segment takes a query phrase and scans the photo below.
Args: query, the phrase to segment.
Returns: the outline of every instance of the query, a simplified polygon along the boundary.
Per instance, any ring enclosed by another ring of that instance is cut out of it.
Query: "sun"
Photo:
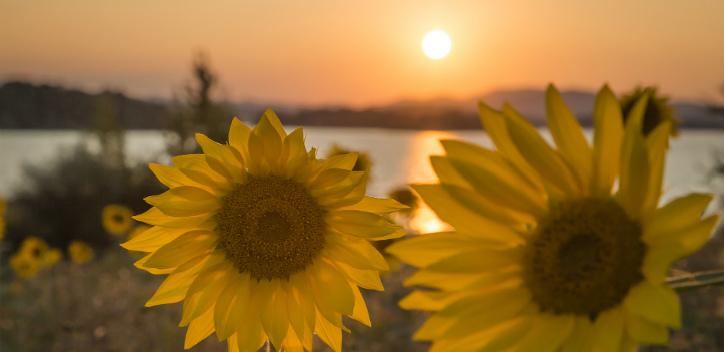
[[[445,58],[450,52],[452,45],[450,37],[444,30],[436,29],[425,34],[425,35],[422,41],[422,49],[426,56],[434,60],[439,60]]]

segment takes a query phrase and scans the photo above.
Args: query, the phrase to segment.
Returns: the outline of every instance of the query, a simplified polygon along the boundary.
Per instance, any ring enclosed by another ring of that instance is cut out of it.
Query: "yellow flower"
[[[79,264],[83,264],[88,262],[93,259],[94,255],[94,251],[90,246],[85,243],[81,241],[73,240],[68,247],[68,254],[73,262]]]
[[[5,219],[4,219],[6,208],[6,203],[4,199],[0,198],[0,241],[4,239],[5,235]]]
[[[125,206],[117,204],[111,204],[104,207],[102,211],[102,223],[105,230],[112,235],[121,236],[127,233],[133,224],[132,215],[132,210]]]
[[[679,121],[674,115],[674,109],[668,102],[668,97],[657,95],[657,87],[638,87],[630,93],[625,95],[620,99],[622,111],[624,115],[624,121],[637,102],[645,95],[648,95],[648,103],[643,115],[642,130],[645,136],[649,134],[660,124],[664,122],[671,122],[670,135],[677,136]]]
[[[593,146],[589,145],[577,121],[553,86],[547,90],[548,127],[557,147],[553,149],[513,107],[505,104],[502,113],[480,104],[481,119],[497,150],[492,150],[456,140],[441,141],[447,155],[430,158],[441,183],[413,187],[442,220],[454,226],[455,231],[424,235],[390,246],[389,251],[404,261],[421,269],[405,282],[430,288],[413,292],[399,303],[403,308],[428,310],[434,312],[416,334],[416,339],[433,340],[431,351],[505,350],[528,351],[605,351],[628,350],[641,343],[664,344],[668,338],[668,327],[678,328],[681,323],[679,297],[665,282],[670,263],[697,250],[707,241],[718,216],[700,218],[712,196],[692,193],[658,208],[670,122],[663,122],[644,138],[641,127],[647,96],[638,101],[623,128],[620,105],[608,87],[603,87],[595,102]]]
[[[36,259],[29,256],[21,252],[17,252],[10,258],[9,263],[16,275],[24,279],[27,279],[35,277],[41,268],[40,262]]]
[[[50,248],[46,242],[40,238],[33,236],[29,236],[22,243],[18,253],[31,259],[37,263],[39,269],[51,267],[57,263],[62,257],[60,250],[52,248]]]
[[[366,172],[351,170],[357,158],[355,154],[338,155],[325,160],[316,158],[316,148],[307,152],[301,127],[287,135],[275,113],[268,109],[253,130],[236,119],[232,120],[228,144],[219,144],[200,134],[195,136],[204,154],[181,155],[172,159],[174,166],[149,165],[159,181],[170,188],[168,192],[144,199],[154,207],[134,219],[154,226],[121,246],[127,249],[149,253],[135,265],[153,274],[169,274],[146,306],[183,302],[182,326],[188,327],[185,344],[188,349],[214,332],[220,341],[227,340],[230,351],[257,351],[267,339],[279,350],[292,351],[311,350],[313,333],[336,351],[341,351],[342,316],[346,315],[370,326],[367,309],[359,288],[383,290],[378,271],[389,269],[385,259],[368,241],[400,237],[404,231],[386,218],[385,214],[405,208],[395,201],[365,197]]]

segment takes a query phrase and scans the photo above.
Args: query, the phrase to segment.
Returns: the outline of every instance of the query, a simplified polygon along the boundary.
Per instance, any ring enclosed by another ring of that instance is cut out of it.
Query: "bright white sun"
[[[444,30],[436,29],[427,33],[422,40],[422,49],[426,56],[434,60],[439,60],[447,56],[451,50],[452,44],[450,37]]]

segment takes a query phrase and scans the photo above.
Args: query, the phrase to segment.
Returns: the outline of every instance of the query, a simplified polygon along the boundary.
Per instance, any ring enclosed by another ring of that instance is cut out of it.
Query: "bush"
[[[106,234],[101,225],[101,209],[109,203],[119,203],[127,206],[137,213],[144,211],[149,207],[142,201],[145,196],[160,193],[162,188],[145,164],[132,167],[110,165],[99,155],[93,153],[80,144],[70,154],[60,154],[54,162],[44,165],[29,165],[24,167],[24,184],[10,200],[7,215],[8,230],[7,240],[14,251],[25,236],[33,235],[42,238],[52,246],[65,249],[72,240],[80,240],[89,244],[96,249],[101,249],[115,242],[113,238]]]

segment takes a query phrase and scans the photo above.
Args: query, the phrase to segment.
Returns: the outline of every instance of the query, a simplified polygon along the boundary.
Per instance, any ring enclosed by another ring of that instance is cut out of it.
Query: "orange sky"
[[[192,1],[4,0],[0,2],[0,79],[27,78],[89,88],[114,87],[136,96],[167,97],[187,79],[193,53],[201,48],[209,54],[213,67],[220,74],[225,98],[313,104],[339,103],[359,105],[389,102],[401,98],[425,98],[438,96],[467,97],[497,88],[540,87],[551,80],[563,88],[595,88],[607,80],[616,89],[627,89],[639,83],[656,84],[675,98],[718,99],[718,88],[724,81],[724,0],[556,1],[318,1]],[[424,32],[434,28],[447,29],[454,43],[450,56],[437,62],[426,58],[419,47]]]

